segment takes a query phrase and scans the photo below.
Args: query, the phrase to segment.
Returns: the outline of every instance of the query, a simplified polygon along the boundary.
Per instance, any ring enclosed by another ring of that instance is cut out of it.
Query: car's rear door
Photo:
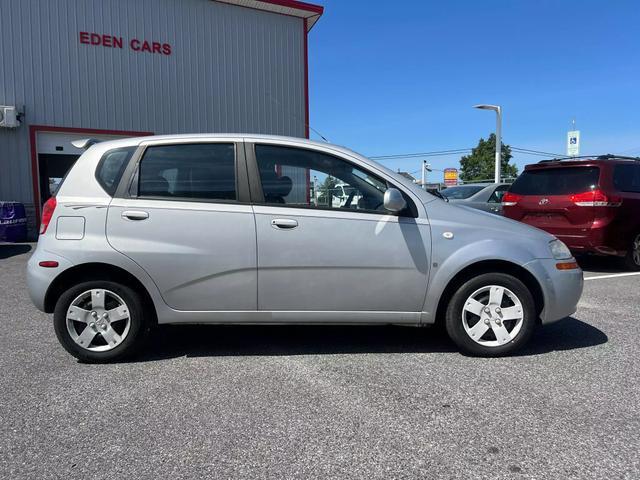
[[[358,167],[341,157],[304,148],[271,144],[247,144],[247,151],[250,172],[256,222],[258,251],[258,309],[276,312],[308,312],[290,317],[293,322],[313,319],[343,321],[389,321],[389,312],[395,312],[394,321],[416,322],[424,302],[431,250],[430,228],[426,217],[416,218],[416,204],[408,197],[411,207],[400,215],[392,215],[382,207],[384,192],[389,185],[374,173]],[[349,186],[350,197],[338,205],[331,200],[331,193],[338,182]],[[357,317],[357,312],[367,312],[365,316]],[[278,320],[289,318],[278,313]],[[320,312],[314,318],[312,312]]]
[[[248,199],[248,188],[242,143],[231,139],[199,139],[179,142],[147,141],[136,154],[108,210],[107,223],[107,239],[114,248],[132,259],[147,271],[157,285],[166,303],[176,310],[205,311],[256,310],[257,285],[255,225],[252,209]]]

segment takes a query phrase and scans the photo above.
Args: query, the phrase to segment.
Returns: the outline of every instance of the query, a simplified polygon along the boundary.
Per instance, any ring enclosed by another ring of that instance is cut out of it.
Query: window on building
[[[315,208],[363,211],[368,212],[386,212],[383,205],[385,192],[388,187],[385,181],[339,158],[315,151],[295,148],[266,145],[255,145],[255,151],[266,203]]]
[[[621,164],[616,166],[614,172],[614,184],[617,189],[624,192],[629,192],[640,193],[640,165],[634,164],[625,165]]]
[[[215,144],[191,144],[152,146],[147,148],[140,163],[138,196],[163,197],[173,199],[215,200],[227,201],[236,200],[235,157],[234,144]]]

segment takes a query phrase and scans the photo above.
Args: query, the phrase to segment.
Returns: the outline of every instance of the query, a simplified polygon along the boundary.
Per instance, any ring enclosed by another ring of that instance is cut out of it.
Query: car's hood
[[[460,203],[456,204],[444,202],[428,202],[425,206],[428,212],[429,220],[435,235],[439,235],[443,232],[452,232],[465,243],[473,243],[485,240],[497,240],[510,243],[514,242],[520,247],[526,248],[535,258],[547,258],[551,255],[547,244],[556,237],[544,231],[516,221],[497,215],[472,208]]]
[[[490,229],[496,231],[507,233],[511,235],[522,235],[528,237],[537,237],[543,240],[550,241],[554,239],[554,236],[544,231],[524,223],[520,222],[498,215],[480,210],[459,203],[451,207],[465,212],[462,217],[456,214],[457,219],[461,221],[468,221],[469,223],[478,222],[485,229]]]

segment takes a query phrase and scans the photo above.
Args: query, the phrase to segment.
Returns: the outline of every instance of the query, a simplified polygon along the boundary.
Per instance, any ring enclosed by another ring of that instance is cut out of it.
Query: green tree
[[[460,161],[460,178],[467,183],[475,181],[493,179],[494,175],[496,138],[493,132],[487,140],[481,138],[477,147],[473,148],[471,154],[462,157]],[[503,144],[501,151],[501,175],[503,178],[508,177],[515,177],[519,174],[516,166],[509,163],[512,157],[511,150],[508,145]]]
[[[318,185],[318,203],[321,205],[330,205],[332,200],[332,194],[338,181],[335,177],[327,176],[322,184]]]

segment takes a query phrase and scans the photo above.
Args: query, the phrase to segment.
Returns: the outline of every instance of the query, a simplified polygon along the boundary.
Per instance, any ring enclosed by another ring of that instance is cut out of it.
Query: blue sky
[[[503,141],[517,147],[564,154],[567,133],[574,117],[582,136],[581,154],[613,152],[640,155],[640,3],[636,1],[609,0],[449,1],[404,1],[324,0],[325,14],[310,33],[310,91],[311,125],[334,143],[345,145],[368,156],[474,147],[480,137],[486,137],[495,129],[495,113],[471,108],[476,103],[501,104],[504,110]],[[429,159],[435,168],[458,167],[459,155]],[[412,171],[419,169],[419,159],[387,162],[389,167]],[[513,155],[518,166],[537,161],[540,157]]]

